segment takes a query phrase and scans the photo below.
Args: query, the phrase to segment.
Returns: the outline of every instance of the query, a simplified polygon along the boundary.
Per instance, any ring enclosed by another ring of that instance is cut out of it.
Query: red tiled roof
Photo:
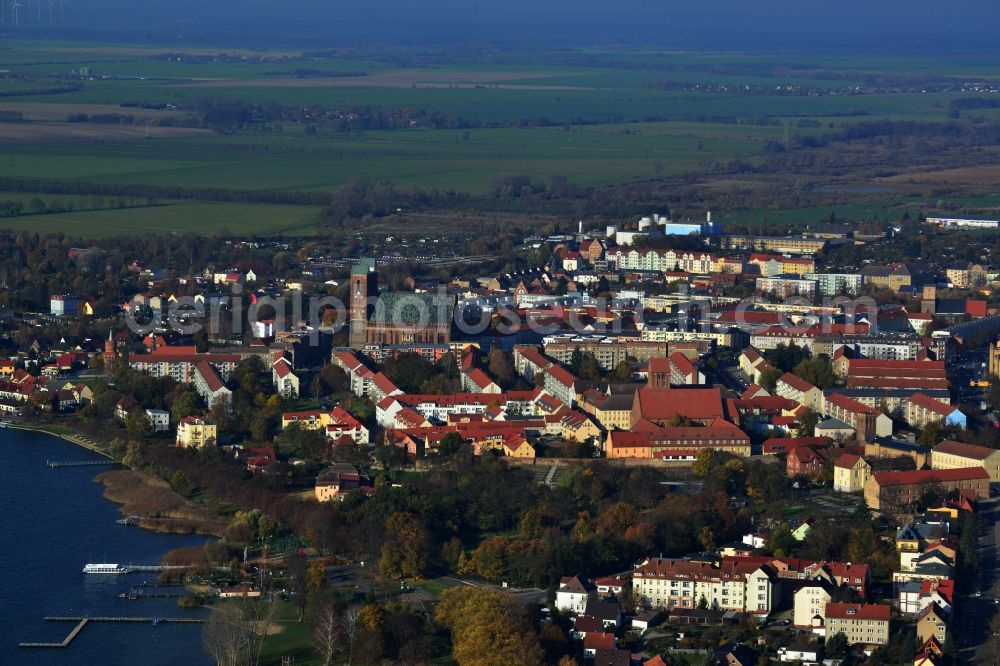
[[[393,382],[383,373],[379,372],[374,377],[373,382],[380,391],[387,395],[399,390]]]
[[[669,374],[670,370],[670,359],[663,357],[654,357],[649,359],[648,364],[648,371],[650,374],[657,373],[664,373]]]
[[[790,451],[803,446],[825,446],[832,443],[832,439],[828,437],[804,437],[784,438],[775,437],[767,439],[763,443],[763,453],[775,452]]]
[[[958,409],[946,403],[936,400],[919,392],[914,394],[907,400],[911,403],[942,416],[948,416]]]
[[[927,470],[891,471],[876,473],[873,478],[880,487],[943,482],[949,482],[980,479],[989,479],[989,474],[982,468],[973,467],[945,470]]]
[[[566,387],[573,387],[577,379],[573,374],[558,365],[554,364],[546,370],[556,381]]]
[[[888,622],[891,614],[891,606],[882,604],[860,604],[838,603],[831,602],[826,605],[826,618],[869,620],[884,621]]]
[[[854,358],[849,361],[849,374],[860,374],[868,372],[875,374],[897,374],[905,372],[915,372],[919,374],[945,372],[945,361],[895,360],[872,359],[866,358]]]
[[[335,406],[331,411],[332,424],[338,425],[342,427],[353,428],[360,428],[364,426],[358,419],[344,409],[339,406]]]
[[[986,460],[988,457],[997,452],[997,450],[986,447],[949,440],[942,440],[933,450],[932,455],[937,453],[953,455],[978,460]]]
[[[696,373],[696,368],[685,355],[680,352],[675,352],[669,356],[669,363],[676,367],[680,373],[686,377]]]
[[[928,390],[947,390],[949,385],[947,378],[910,378],[888,377],[847,377],[847,388],[895,389]]]
[[[846,469],[852,469],[858,461],[864,459],[860,456],[855,454],[845,453],[838,458],[835,463],[835,467]]]
[[[615,637],[613,633],[606,633],[602,634],[594,633],[588,633],[584,639],[584,649],[594,649],[592,650],[603,649],[610,650],[615,648]]]
[[[838,393],[834,393],[826,396],[825,401],[827,404],[831,404],[839,408],[855,414],[880,414],[877,410],[854,399]]]
[[[467,375],[473,384],[480,388],[486,388],[494,384],[493,380],[482,370],[478,368],[474,368],[467,373]]]
[[[640,388],[635,397],[642,417],[651,420],[668,420],[671,416],[680,415],[694,419],[708,419],[725,416],[720,389],[714,388],[700,389],[696,388]]]
[[[787,372],[779,378],[779,382],[783,382],[799,392],[806,393],[817,388],[807,381],[790,372]]]
[[[338,351],[333,354],[350,372],[364,365],[353,353],[344,351]]]
[[[211,364],[204,360],[197,363],[196,370],[203,378],[210,391],[214,393],[225,388],[221,379]]]

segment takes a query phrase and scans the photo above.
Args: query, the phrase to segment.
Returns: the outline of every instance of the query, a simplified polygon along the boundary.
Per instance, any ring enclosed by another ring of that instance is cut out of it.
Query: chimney
[[[707,212],[707,217],[706,221],[710,223],[711,223],[712,219],[711,220],[712,216],[711,210]]]

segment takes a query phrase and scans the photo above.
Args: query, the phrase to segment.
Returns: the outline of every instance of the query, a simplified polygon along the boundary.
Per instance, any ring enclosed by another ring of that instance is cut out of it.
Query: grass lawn
[[[310,666],[320,664],[321,661],[313,649],[311,641],[312,625],[306,620],[297,623],[297,609],[293,603],[286,602],[279,605],[275,622],[272,629],[275,633],[267,638],[264,645],[261,663],[265,666],[275,665],[280,666],[283,656],[293,657],[296,666]]]
[[[436,597],[440,596],[442,592],[449,587],[436,580],[427,580],[420,582],[414,583],[413,586],[424,590]]]
[[[99,237],[145,233],[169,233],[209,235],[228,230],[234,233],[257,234],[281,233],[285,234],[312,233],[311,225],[319,218],[319,209],[315,207],[283,205],[197,202],[163,203],[150,207],[29,215],[0,219],[0,229],[20,231],[25,230],[40,233],[60,233],[90,237]]]

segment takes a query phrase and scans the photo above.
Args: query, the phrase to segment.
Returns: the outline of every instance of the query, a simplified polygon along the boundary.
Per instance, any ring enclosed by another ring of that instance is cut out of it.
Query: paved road
[[[957,603],[960,616],[958,631],[958,643],[960,647],[961,663],[975,663],[984,656],[986,644],[989,637],[989,622],[998,609],[994,602],[994,588],[997,584],[1000,573],[1000,561],[998,561],[998,546],[1000,542],[1000,502],[996,498],[981,504],[980,518],[979,559],[981,568],[980,587],[981,597],[970,597],[959,599]]]

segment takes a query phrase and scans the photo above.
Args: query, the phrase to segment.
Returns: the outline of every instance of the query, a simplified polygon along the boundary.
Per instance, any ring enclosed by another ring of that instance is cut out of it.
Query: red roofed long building
[[[776,572],[767,565],[748,561],[726,561],[715,563],[656,558],[649,558],[632,572],[633,592],[638,603],[653,608],[696,608],[703,597],[710,606],[726,611],[747,612],[763,615],[769,614],[775,599]]]
[[[854,430],[859,441],[866,441],[874,437],[878,434],[891,434],[891,422],[886,425],[889,429],[889,433],[877,433],[877,421],[881,414],[873,408],[849,397],[836,393],[825,396],[823,403],[823,413],[827,416],[838,419],[850,425]],[[885,416],[884,421],[889,418]]]
[[[683,417],[706,426],[717,419],[724,419],[729,416],[725,410],[720,388],[695,389],[691,388],[642,388],[636,392],[633,402],[631,422],[633,427],[640,421],[645,420],[661,426],[666,425],[675,417]]]
[[[828,603],[826,607],[826,638],[831,638],[838,633],[844,633],[848,644],[881,645],[888,643],[891,609],[889,605],[871,604]]]
[[[982,467],[941,470],[890,471],[873,474],[865,484],[864,495],[869,509],[884,511],[901,511],[914,508],[925,494],[932,491],[938,491],[947,494],[958,492],[970,494],[978,500],[987,499],[989,495],[990,476]]]
[[[904,360],[881,360],[862,358],[848,360],[847,379],[847,388],[854,388],[932,390],[948,390],[948,384],[944,361]]]
[[[749,458],[751,451],[751,441],[749,436],[738,427],[719,418],[713,425],[705,426],[678,427],[660,426],[647,422],[635,424],[640,430],[609,432],[605,442],[605,457],[610,458],[678,459],[685,459],[690,457],[692,451],[696,457],[698,451],[707,449],[722,451]],[[685,456],[679,456],[677,452],[685,452]]]

